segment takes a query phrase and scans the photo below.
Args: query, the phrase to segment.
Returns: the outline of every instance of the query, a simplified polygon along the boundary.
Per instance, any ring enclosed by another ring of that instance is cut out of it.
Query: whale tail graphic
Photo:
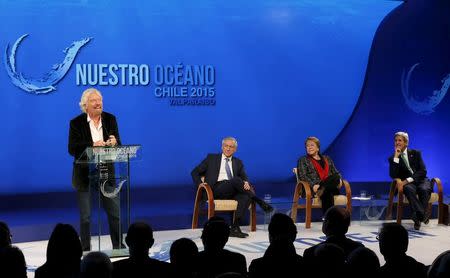
[[[27,92],[39,95],[40,94],[46,94],[56,90],[56,85],[67,73],[81,48],[87,44],[92,38],[85,38],[74,42],[67,48],[63,51],[65,54],[64,60],[60,63],[54,65],[50,71],[46,73],[41,79],[31,78],[26,78],[22,73],[17,71],[16,62],[16,58],[17,50],[22,41],[28,36],[28,34],[24,34],[16,40],[12,47],[8,44],[6,48],[4,61],[6,70],[14,85]]]
[[[405,100],[406,105],[413,111],[419,114],[426,115],[433,113],[435,108],[443,99],[447,93],[450,86],[450,73],[441,81],[443,83],[440,90],[434,90],[432,95],[421,101],[417,100],[410,92],[409,88],[409,84],[411,77],[412,73],[419,64],[420,63],[415,63],[406,73],[406,70],[403,71],[401,79],[401,88],[403,96]]]

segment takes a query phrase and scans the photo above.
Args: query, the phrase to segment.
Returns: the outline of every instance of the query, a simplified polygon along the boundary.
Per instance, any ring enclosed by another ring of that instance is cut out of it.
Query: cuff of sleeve
[[[415,180],[411,177],[408,177],[406,180],[409,182],[407,183],[411,183]]]
[[[399,158],[397,157],[396,159],[394,156],[393,161],[395,163],[399,163]]]

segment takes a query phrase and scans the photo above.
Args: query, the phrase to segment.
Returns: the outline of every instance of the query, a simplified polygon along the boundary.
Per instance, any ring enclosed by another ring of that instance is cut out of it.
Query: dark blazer
[[[208,185],[212,186],[217,183],[220,170],[221,161],[222,153],[218,154],[208,154],[206,158],[196,167],[192,170],[191,174],[194,184],[198,186],[198,185],[202,183],[201,178],[203,176],[205,177],[205,181]],[[231,162],[232,160],[232,168],[233,176],[241,178],[244,181],[248,181],[248,177],[245,171],[243,164],[241,160],[233,156]]]
[[[298,161],[297,169],[298,177],[300,180],[308,182],[311,186],[316,185],[314,184],[319,184],[321,180],[313,164],[307,156],[302,156]],[[334,163],[330,157],[325,155],[321,155],[322,159],[326,159],[328,161],[329,167],[329,176],[334,174],[338,174],[340,177],[340,173],[337,170],[334,164]]]
[[[414,173],[412,175],[407,168],[406,165],[401,157],[399,157],[399,163],[396,163],[393,161],[394,155],[393,155],[388,159],[389,163],[389,174],[392,179],[398,178],[404,180],[409,177],[413,178],[415,182],[420,182],[426,179],[427,172],[426,167],[422,158],[420,151],[407,148],[407,153],[408,159],[410,166]]]
[[[73,167],[72,182],[73,187],[79,190],[87,190],[89,185],[89,168],[87,164],[75,164],[76,160],[80,158],[84,151],[88,147],[92,147],[93,143],[89,125],[87,121],[87,113],[82,113],[70,121],[69,139],[68,148],[69,153],[74,157]],[[121,143],[117,122],[115,116],[104,111],[101,116],[103,131],[103,137],[106,141],[110,135],[114,135],[119,146]]]

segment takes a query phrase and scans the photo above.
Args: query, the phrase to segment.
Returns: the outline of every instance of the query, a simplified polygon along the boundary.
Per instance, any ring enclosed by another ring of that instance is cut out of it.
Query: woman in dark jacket
[[[312,192],[314,192],[317,197],[320,197],[322,204],[322,210],[324,214],[327,209],[334,205],[334,195],[339,194],[339,187],[342,182],[340,173],[339,173],[330,157],[320,154],[320,142],[318,138],[314,137],[308,137],[305,141],[305,146],[307,155],[302,157],[298,160],[297,173],[300,180],[308,182],[310,184]]]

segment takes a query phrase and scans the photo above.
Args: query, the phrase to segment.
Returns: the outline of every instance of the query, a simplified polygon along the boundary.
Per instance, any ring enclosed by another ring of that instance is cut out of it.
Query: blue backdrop
[[[450,179],[448,160],[450,149],[447,144],[450,128],[448,121],[450,117],[450,100],[447,95],[450,84],[450,2],[438,0],[416,0],[406,2],[395,9],[383,20],[377,31],[371,48],[368,66],[358,106],[347,126],[329,150],[342,170],[352,181],[378,181],[388,179],[388,171],[389,167],[387,159],[394,152],[393,137],[395,132],[399,130],[408,131],[410,138],[410,147],[422,150],[422,154],[427,167],[429,177],[440,177],[445,185]],[[450,191],[446,186],[445,191]]]
[[[70,190],[72,157],[67,154],[68,122],[79,113],[78,103],[83,90],[93,85],[103,92],[105,110],[117,115],[123,144],[142,144],[142,161],[132,164],[135,186],[167,186],[191,183],[190,171],[207,153],[220,151],[220,138],[231,135],[239,140],[238,156],[245,161],[248,173],[253,182],[279,182],[291,178],[290,170],[304,151],[303,140],[312,134],[321,138],[323,151],[332,143],[331,153],[344,174],[349,180],[370,181],[387,180],[386,159],[392,149],[392,133],[399,128],[410,132],[412,145],[422,148],[430,170],[448,180],[445,170],[442,139],[448,135],[448,97],[443,99],[431,112],[414,102],[408,106],[402,94],[402,83],[406,98],[425,99],[443,86],[441,82],[449,72],[448,12],[443,12],[444,1],[412,1],[408,3],[375,0],[321,1],[105,1],[48,1],[35,3],[29,1],[1,2],[0,15],[5,23],[0,28],[0,45],[3,49],[0,71],[0,96],[4,109],[1,141],[2,149],[0,194]],[[191,69],[206,69],[213,74],[196,81],[190,80]],[[176,91],[177,96],[162,98],[158,89]],[[100,70],[88,74],[82,67]],[[188,96],[178,96],[184,87]],[[410,15],[424,19],[414,21]],[[423,8],[407,8],[416,4]]]

